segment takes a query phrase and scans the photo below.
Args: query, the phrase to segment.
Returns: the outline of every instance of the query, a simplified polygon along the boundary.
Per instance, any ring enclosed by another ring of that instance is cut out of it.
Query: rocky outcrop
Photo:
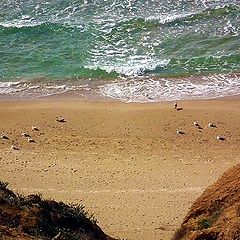
[[[52,200],[43,200],[40,195],[30,195],[26,197],[17,195],[7,188],[7,184],[0,182],[0,239],[22,239],[26,240],[35,239],[56,239],[65,239],[69,240],[73,239],[92,240],[111,240],[111,238],[104,233],[93,218],[88,216],[82,205],[68,205],[61,202],[56,202]]]
[[[198,198],[192,206],[189,212],[185,218],[180,229],[176,233],[173,240],[240,240],[240,163],[238,165],[232,168],[225,173],[223,175],[218,181],[204,191],[202,195]]]

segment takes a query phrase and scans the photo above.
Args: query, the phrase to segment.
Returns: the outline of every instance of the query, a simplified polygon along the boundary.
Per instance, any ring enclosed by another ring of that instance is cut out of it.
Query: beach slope
[[[183,101],[178,103],[179,110],[174,109],[172,102],[145,104],[126,104],[115,102],[90,102],[58,100],[26,101],[0,101],[0,131],[9,139],[0,139],[0,179],[9,183],[12,189],[22,194],[41,193],[44,198],[48,198],[69,203],[83,204],[90,213],[94,215],[104,232],[115,238],[152,240],[157,239],[170,239],[179,227],[184,217],[197,197],[225,171],[240,161],[240,130],[239,126],[240,112],[240,99],[217,99],[219,100]],[[34,142],[29,142],[27,136],[21,136],[23,132],[30,135]],[[185,134],[177,134],[177,129],[181,130]],[[216,136],[222,136],[225,140],[219,140]],[[20,150],[11,149],[12,144]],[[200,127],[193,125],[196,120]],[[58,121],[62,116],[66,121]],[[33,125],[39,130],[31,130]],[[211,122],[213,127],[207,126]]]

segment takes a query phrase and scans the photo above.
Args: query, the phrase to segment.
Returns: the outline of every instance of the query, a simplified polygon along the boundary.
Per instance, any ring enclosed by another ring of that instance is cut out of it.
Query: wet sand
[[[20,101],[0,101],[0,133],[6,134],[10,139],[0,139],[0,180],[9,182],[10,188],[22,194],[41,193],[44,198],[54,198],[55,200],[83,204],[90,214],[94,214],[101,228],[109,235],[116,238],[138,240],[170,239],[195,199],[227,169],[240,162],[240,129],[239,125],[240,113],[240,98],[200,101],[181,101],[178,106],[184,108],[178,111],[173,108],[173,102],[145,104],[127,104],[115,102],[89,102],[65,100]],[[30,134],[36,143],[29,143],[26,138],[20,136],[24,131]],[[61,124],[55,120],[62,115],[67,121]],[[218,135],[225,136],[225,141],[216,140]],[[193,121],[198,121],[202,129],[194,126]],[[33,125],[39,128],[39,132],[30,130]],[[19,150],[9,149],[12,144],[18,146]],[[216,127],[208,128],[208,122],[214,123]],[[176,129],[181,129],[185,134],[177,134]]]

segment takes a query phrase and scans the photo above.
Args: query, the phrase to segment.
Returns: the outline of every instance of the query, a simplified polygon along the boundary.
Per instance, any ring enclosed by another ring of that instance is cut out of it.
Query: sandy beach
[[[0,180],[8,182],[11,188],[21,194],[41,193],[44,198],[49,198],[70,203],[80,203],[84,205],[90,214],[94,215],[100,227],[109,235],[116,238],[135,240],[143,240],[170,239],[196,198],[225,171],[232,166],[240,162],[240,129],[239,125],[240,113],[240,97],[224,99],[193,101],[181,101],[178,106],[184,109],[178,111],[173,108],[173,102],[141,104],[130,104],[115,102],[87,102],[75,100],[66,100],[57,99],[33,101],[0,101],[0,133],[4,133],[10,139],[0,139]],[[20,136],[24,131],[34,139],[35,143],[29,143],[26,137]],[[67,121],[62,123],[55,120],[61,116]],[[20,150],[13,150],[9,147],[14,143]],[[184,134],[176,134],[177,129],[183,130]],[[224,141],[217,140],[217,136],[224,136]],[[40,131],[33,131],[31,126],[36,126]],[[217,127],[208,127],[209,122],[213,123]],[[194,126],[194,121],[198,122],[201,128]]]

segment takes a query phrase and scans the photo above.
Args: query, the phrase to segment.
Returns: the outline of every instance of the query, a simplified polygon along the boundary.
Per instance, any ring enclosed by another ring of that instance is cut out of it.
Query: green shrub
[[[211,225],[211,224],[209,220],[207,219],[201,219],[203,220],[199,221],[199,225],[200,229],[206,229],[212,226]]]

